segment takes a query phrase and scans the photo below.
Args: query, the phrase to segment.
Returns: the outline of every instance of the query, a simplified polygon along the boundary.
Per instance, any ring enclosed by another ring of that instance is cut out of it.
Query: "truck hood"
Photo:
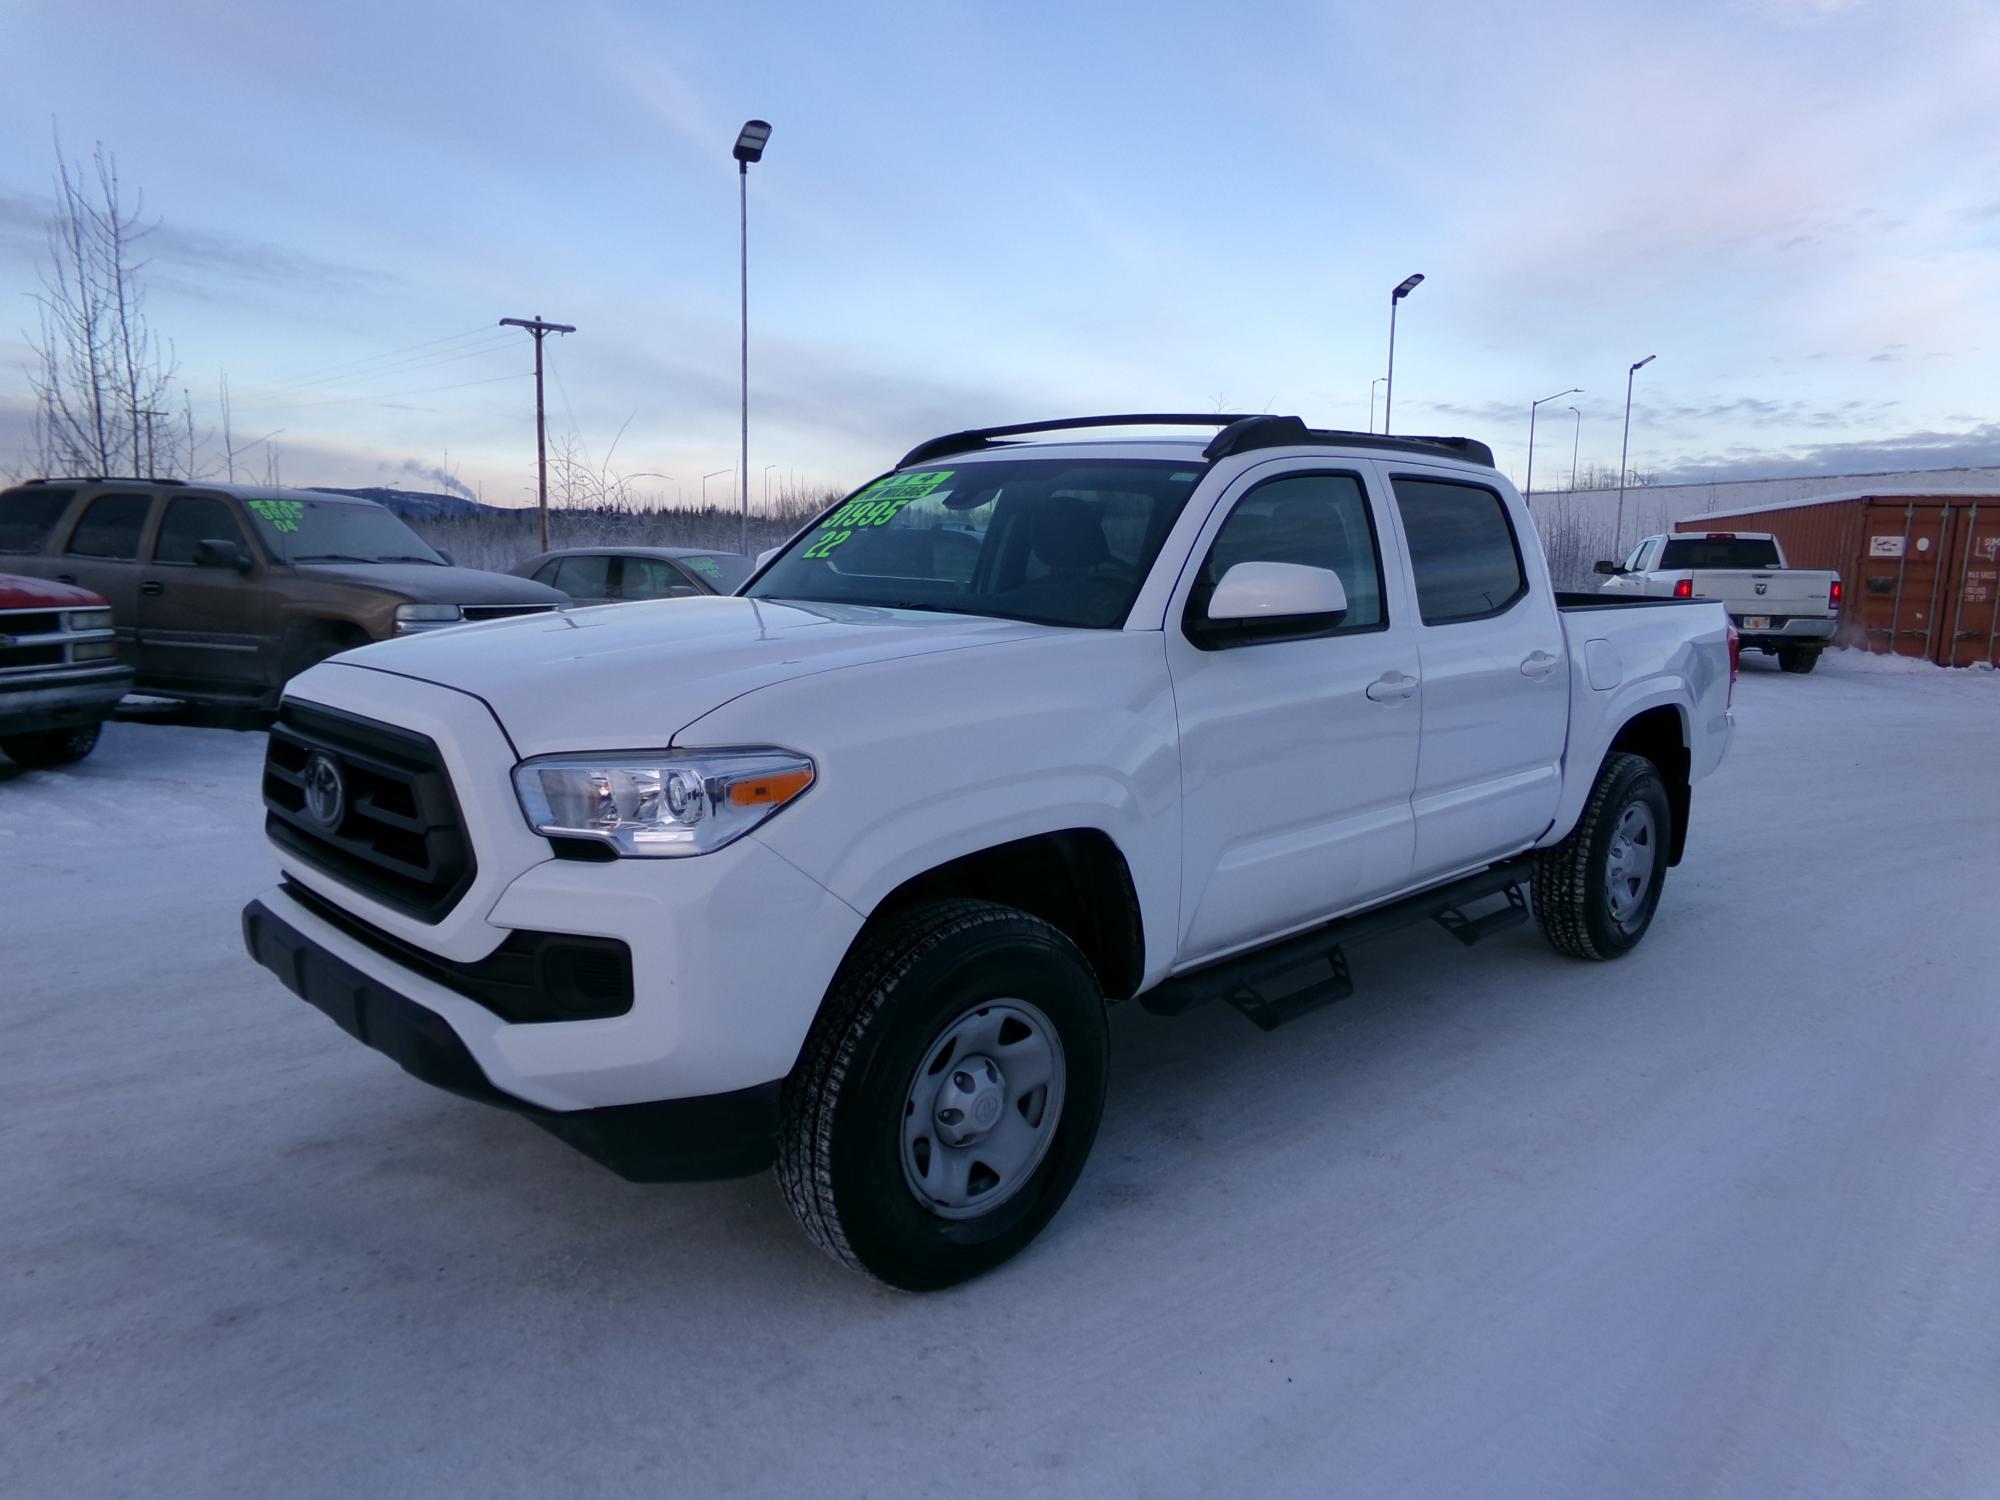
[[[680,729],[736,697],[792,678],[892,659],[964,649],[1066,631],[1021,622],[927,612],[723,597],[704,597],[568,609],[387,641],[343,654],[336,662],[436,683],[483,698],[523,756],[556,752],[668,746]]]
[[[102,597],[87,589],[50,580],[0,572],[0,609],[44,609],[101,606],[106,602]]]
[[[417,602],[489,605],[566,604],[568,596],[530,580],[484,570],[420,563],[361,564],[329,562],[294,564],[295,571],[302,576],[380,590]]]

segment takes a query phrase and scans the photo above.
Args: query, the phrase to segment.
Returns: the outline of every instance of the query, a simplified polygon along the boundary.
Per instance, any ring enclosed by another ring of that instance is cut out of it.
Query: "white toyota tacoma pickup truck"
[[[1596,570],[1605,576],[1600,593],[1654,598],[1713,599],[1722,602],[1739,634],[1741,647],[1777,655],[1782,671],[1809,674],[1838,629],[1842,584],[1835,572],[1789,568],[1778,539],[1767,533],[1713,531],[1650,536],[1642,540],[1622,562],[1600,561]]]
[[[1523,503],[1478,442],[1314,431],[1292,416],[1071,419],[936,438],[816,519],[732,597],[604,606],[452,629],[349,651],[292,681],[270,737],[263,791],[282,882],[244,910],[248,951],[304,999],[423,1081],[521,1113],[631,1180],[747,1175],[771,1167],[805,1232],[832,1255],[901,1288],[941,1287],[998,1265],[1048,1224],[1083,1169],[1106,1097],[1108,1004],[1132,1000],[1164,1015],[1219,998],[1268,1028],[1349,993],[1351,945],[1393,924],[1434,919],[1467,943],[1532,913],[1561,952],[1614,959],[1640,941],[1685,841],[1692,786],[1718,766],[1730,738],[1734,643],[1719,604],[1556,595]],[[1129,435],[1139,425],[1220,427],[1192,438]]]

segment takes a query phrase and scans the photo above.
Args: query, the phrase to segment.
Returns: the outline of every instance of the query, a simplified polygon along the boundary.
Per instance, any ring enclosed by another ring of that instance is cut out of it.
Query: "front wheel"
[[[1573,957],[1598,960],[1618,958],[1638,944],[1650,924],[1660,899],[1671,844],[1672,812],[1666,789],[1653,762],[1641,756],[1619,752],[1608,757],[1575,829],[1562,842],[1540,853],[1532,883],[1533,910],[1545,937],[1557,951]]]
[[[86,726],[43,731],[0,738],[0,750],[23,768],[51,768],[81,761],[90,754],[99,741],[102,726],[94,723]]]
[[[900,1289],[927,1290],[952,1285],[998,1266],[1032,1241],[1059,1209],[1080,1173],[1099,1126],[1109,1068],[1105,1004],[1089,964],[1061,932],[1024,912],[988,903],[961,900],[928,904],[890,918],[860,941],[838,977],[786,1091],[777,1173],[788,1203],[809,1237],[833,1257]]]

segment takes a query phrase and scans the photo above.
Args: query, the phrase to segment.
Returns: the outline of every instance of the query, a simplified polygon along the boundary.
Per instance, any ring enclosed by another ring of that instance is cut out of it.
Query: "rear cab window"
[[[1475,481],[1395,474],[1391,482],[1407,543],[1422,621],[1427,627],[1480,619],[1504,613],[1529,592],[1518,541],[1504,501],[1497,492]]]
[[[76,524],[65,550],[67,554],[108,560],[135,561],[138,556],[140,540],[153,501],[151,495],[108,493],[92,499]]]
[[[1707,536],[1677,536],[1666,539],[1661,568],[1677,570],[1777,570],[1781,565],[1777,547],[1773,539],[1711,535]]]
[[[46,550],[55,527],[76,494],[73,488],[33,486],[0,493],[0,553],[33,554]]]

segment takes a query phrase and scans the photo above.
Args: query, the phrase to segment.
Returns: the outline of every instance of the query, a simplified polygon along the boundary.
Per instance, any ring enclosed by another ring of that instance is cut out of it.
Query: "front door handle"
[[[1544,651],[1536,650],[1521,663],[1520,670],[1522,674],[1534,679],[1543,679],[1550,675],[1560,663],[1560,658]]]
[[[1419,688],[1419,679],[1396,671],[1391,671],[1368,685],[1364,693],[1371,701],[1384,702],[1404,700],[1412,696]]]
[[[164,593],[164,586],[161,582],[149,580],[141,583],[139,590],[140,595],[157,596]]]

